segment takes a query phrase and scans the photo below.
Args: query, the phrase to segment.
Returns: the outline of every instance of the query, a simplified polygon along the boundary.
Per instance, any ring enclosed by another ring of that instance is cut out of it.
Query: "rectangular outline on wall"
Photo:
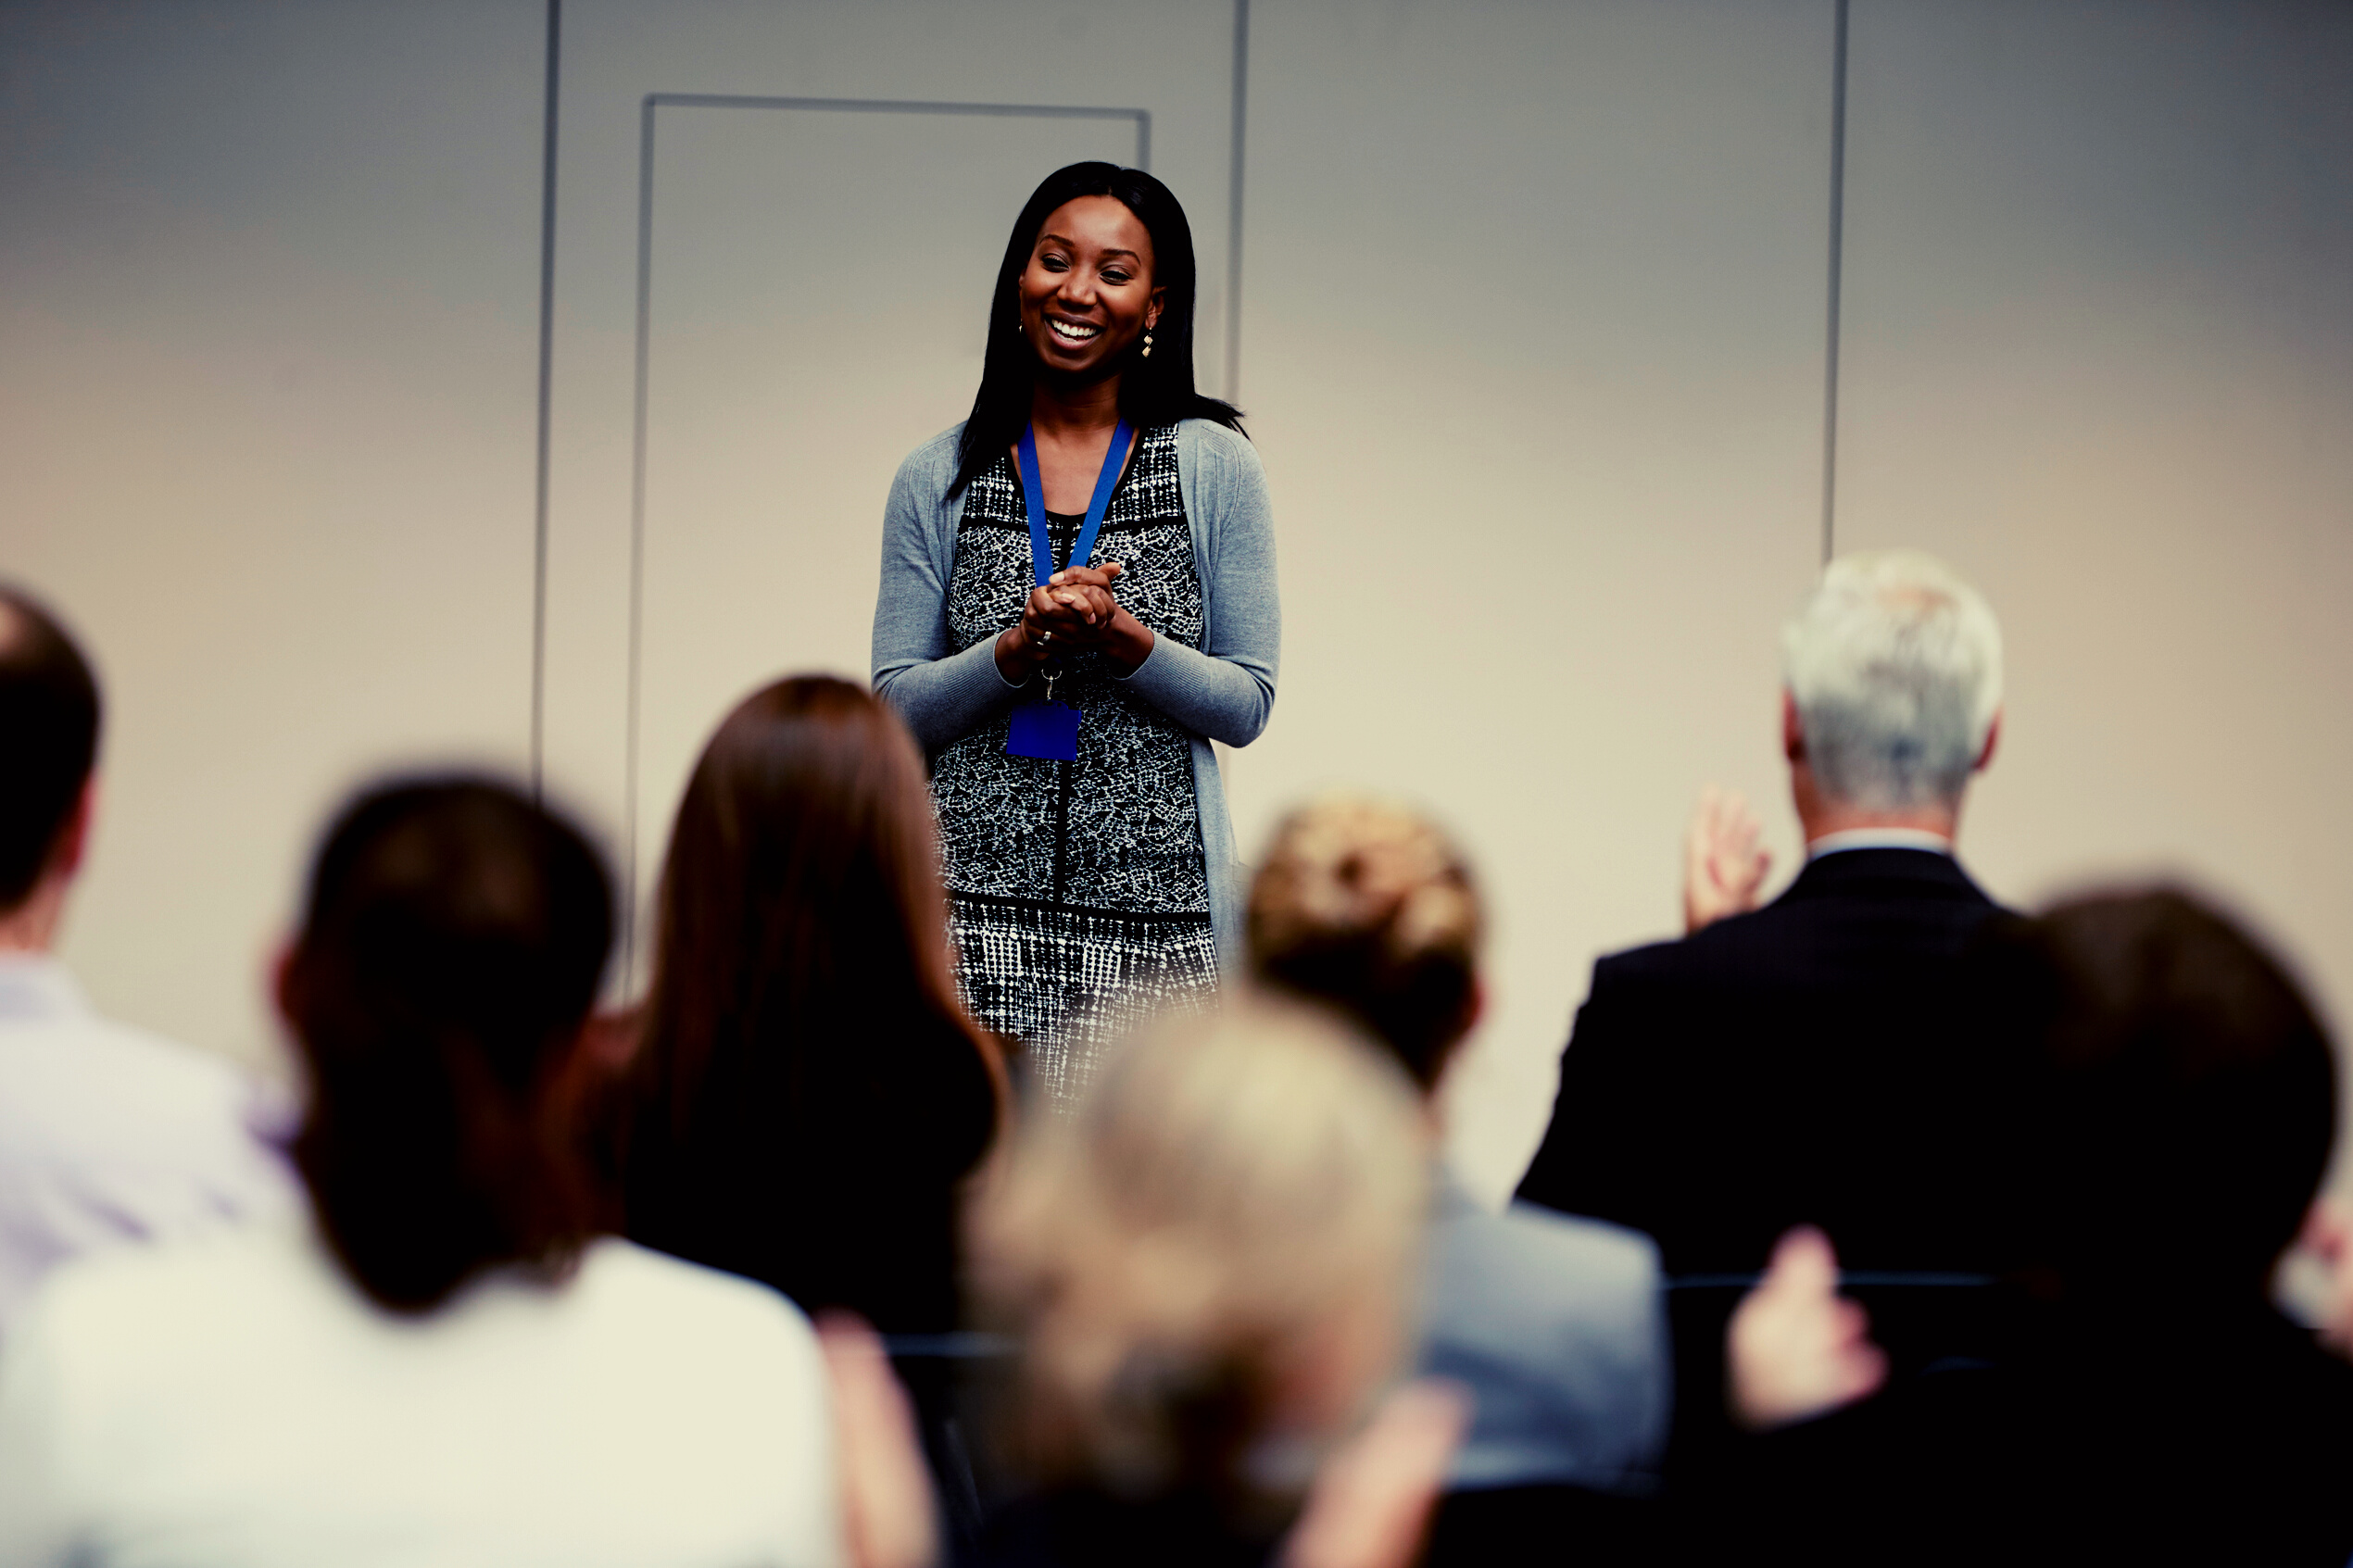
[[[849,113],[1133,120],[1137,134],[1136,168],[1149,169],[1151,114],[1143,108],[674,93],[652,93],[642,100],[639,184],[635,395],[631,514],[622,883],[623,938],[620,972],[626,985],[634,974],[636,947],[642,626],[642,586],[648,403],[653,179],[657,111],[661,107],[773,109]],[[1230,239],[1239,253],[1239,234]]]

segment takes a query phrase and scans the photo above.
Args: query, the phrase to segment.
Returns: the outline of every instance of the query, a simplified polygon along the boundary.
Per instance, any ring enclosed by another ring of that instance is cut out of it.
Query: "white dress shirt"
[[[226,1060],[97,1017],[63,964],[38,954],[0,953],[0,1343],[5,1343],[10,1321],[45,1272],[65,1259],[107,1245],[185,1236],[230,1222],[295,1211],[296,1188],[286,1162],[268,1139],[284,1115],[271,1105],[256,1082]]]
[[[1950,836],[1928,830],[1889,827],[1852,829],[1830,833],[1807,842],[1806,852],[1808,861],[1828,855],[1850,850],[1896,848],[1921,850],[1951,856],[1954,852],[1954,843]]]
[[[0,1357],[0,1564],[9,1568],[832,1568],[843,1556],[826,1386],[813,1331],[796,1307],[766,1287],[609,1238],[593,1244],[570,1279],[551,1286],[497,1270],[422,1319],[382,1311],[351,1284],[307,1223],[283,1221],[153,1248],[116,1248],[54,1271]]]

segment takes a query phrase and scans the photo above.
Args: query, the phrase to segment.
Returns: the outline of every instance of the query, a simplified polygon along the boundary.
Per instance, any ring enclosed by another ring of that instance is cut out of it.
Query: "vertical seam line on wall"
[[[642,100],[638,227],[635,364],[623,778],[621,972],[624,987],[635,984],[638,919],[639,759],[643,586],[648,413],[652,223],[656,111],[660,107],[750,108],[1021,118],[1131,119],[1136,127],[1136,167],[1149,170],[1151,150],[1151,115],[1147,109],[1106,107],[971,103],[932,100],[870,100],[711,94],[651,93]],[[553,257],[551,237],[543,253],[543,326],[541,591],[544,596],[547,373],[546,335]],[[535,781],[537,788],[537,676],[535,672]],[[548,163],[550,193],[554,162],[551,107]],[[550,105],[553,101],[553,56],[551,51]]]
[[[1821,530],[1821,558],[1827,566],[1835,549],[1835,514],[1842,311],[1843,194],[1846,129],[1849,0],[1835,0],[1827,293]]]
[[[623,935],[622,972],[624,987],[634,981],[637,916],[637,810],[644,524],[646,486],[653,181],[657,94],[648,94],[642,103],[641,128],[632,510],[631,514],[623,811]]]
[[[540,278],[536,452],[534,541],[533,631],[529,744],[530,783],[535,802],[543,798],[551,408],[552,325],[557,184],[561,0],[548,0],[547,14],[546,76],[544,99],[542,234]]]
[[[1227,402],[1239,403],[1245,158],[1250,0],[1236,0],[1231,115],[1229,191],[1229,255],[1227,295],[1225,393]]]

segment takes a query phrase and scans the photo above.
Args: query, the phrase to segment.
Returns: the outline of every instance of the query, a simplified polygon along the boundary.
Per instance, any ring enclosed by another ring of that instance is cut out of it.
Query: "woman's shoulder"
[[[577,1318],[595,1321],[623,1340],[644,1334],[687,1333],[734,1354],[803,1363],[814,1350],[813,1330],[805,1313],[788,1298],[762,1283],[664,1253],[622,1237],[603,1236],[591,1243],[563,1289]]]
[[[1255,446],[1240,431],[1208,418],[1189,418],[1177,424],[1179,466],[1189,505],[1199,506],[1208,525],[1216,528],[1237,518],[1264,518],[1266,503],[1266,478]]]
[[[1189,449],[1204,465],[1254,469],[1260,466],[1255,446],[1240,430],[1208,418],[1188,418],[1177,422],[1176,428],[1180,447]]]
[[[900,463],[898,479],[935,496],[943,495],[960,463],[963,434],[967,421],[960,421],[917,446]]]

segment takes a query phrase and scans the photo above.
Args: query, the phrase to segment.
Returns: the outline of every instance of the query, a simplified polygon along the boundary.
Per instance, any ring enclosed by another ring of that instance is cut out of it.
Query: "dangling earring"
[[[1151,350],[1152,337],[1151,331],[1147,329],[1143,335],[1142,342],[1141,358],[1149,358]]]

